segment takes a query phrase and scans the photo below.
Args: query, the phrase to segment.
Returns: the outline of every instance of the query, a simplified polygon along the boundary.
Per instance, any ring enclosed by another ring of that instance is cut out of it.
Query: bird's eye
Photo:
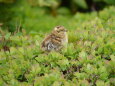
[[[60,28],[60,26],[57,26],[57,28]]]
[[[63,28],[63,26],[57,26],[57,28]]]

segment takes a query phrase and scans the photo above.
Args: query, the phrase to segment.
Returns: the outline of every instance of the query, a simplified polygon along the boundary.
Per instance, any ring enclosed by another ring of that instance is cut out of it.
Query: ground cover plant
[[[91,86],[114,86],[115,84],[115,37],[114,33],[115,25],[115,7],[111,6],[112,7],[106,8],[102,11],[98,12],[100,13],[95,12],[83,14],[84,13],[78,13],[72,17],[66,18],[62,16],[59,16],[55,18],[47,16],[45,16],[47,20],[42,20],[43,22],[39,25],[42,25],[38,27],[42,29],[40,29],[34,28],[33,32],[32,29],[27,29],[29,28],[33,28],[30,26],[20,29],[20,27],[17,27],[17,31],[12,33],[6,31],[0,30],[0,86]],[[51,31],[52,27],[58,24],[59,24],[63,25],[69,30],[68,34],[69,40],[68,47],[59,52],[52,52],[47,55],[43,53],[40,49],[40,45],[47,32]],[[27,24],[31,25],[31,22],[27,21]],[[49,21],[52,21],[52,24],[49,25]],[[45,32],[45,30],[43,26],[48,29]],[[1,29],[3,27],[1,26],[0,26]]]

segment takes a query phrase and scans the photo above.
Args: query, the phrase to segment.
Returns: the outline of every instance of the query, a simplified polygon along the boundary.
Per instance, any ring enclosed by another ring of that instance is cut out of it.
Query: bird
[[[41,44],[41,47],[42,51],[50,52],[51,51],[60,51],[62,48],[67,47],[68,41],[67,29],[63,26],[60,25],[55,27],[54,28],[50,34],[44,38],[44,39]]]

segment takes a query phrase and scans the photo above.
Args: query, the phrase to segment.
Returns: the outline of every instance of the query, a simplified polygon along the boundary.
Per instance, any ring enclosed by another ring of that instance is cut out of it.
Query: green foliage
[[[115,84],[115,80],[114,82],[115,76],[115,55],[114,50],[115,52],[114,45],[115,41],[114,40],[114,26],[115,18],[114,20],[115,14],[114,8],[112,5],[112,7],[104,9],[105,10],[101,11],[97,14],[96,12],[83,14],[84,13],[78,13],[76,14],[72,17],[67,17],[59,16],[55,18],[54,18],[50,16],[45,16],[45,20],[42,19],[42,12],[41,15],[37,15],[38,11],[37,13],[31,13],[36,15],[30,15],[31,11],[29,10],[28,9],[26,13],[22,8],[19,8],[22,13],[24,12],[24,15],[29,18],[26,22],[22,20],[25,29],[26,27],[28,31],[28,35],[24,29],[23,30],[12,33],[5,31],[1,31],[0,34],[0,85],[3,86],[58,86],[77,86],[75,85],[82,86],[96,86],[94,85],[101,86],[114,86]],[[68,30],[68,34],[69,40],[68,46],[61,51],[59,52],[55,52],[53,51],[48,54],[41,51],[40,46],[41,43],[46,34],[46,31],[50,31],[52,27],[56,25],[56,24],[60,24],[65,26]],[[40,16],[39,25],[37,25],[37,20],[36,20],[32,22],[36,22],[35,26],[31,24],[32,20],[36,18],[36,16]],[[34,31],[30,30],[28,29],[33,28]],[[44,24],[40,24],[41,20]],[[50,23],[48,22],[51,21]],[[42,30],[41,32],[39,31]],[[8,49],[5,48],[7,47]]]
[[[12,3],[16,0],[0,0],[0,2],[8,3]]]
[[[113,0],[92,0],[91,6],[89,6],[89,3],[91,2],[86,2],[86,0],[66,0],[68,1],[62,0],[0,0],[0,23],[3,23],[3,29],[6,29],[10,31],[10,32],[14,32],[15,30],[19,28],[23,28],[27,30],[28,31],[33,29],[41,32],[42,31],[48,31],[53,27],[60,24],[62,25],[66,25],[66,26],[71,28],[70,25],[71,22],[74,22],[74,20],[72,19],[68,21],[68,19],[63,16],[71,17],[73,12],[75,15],[76,11],[79,15],[78,10],[88,11],[92,9],[96,10],[96,8],[99,9],[97,8],[101,9],[101,8],[98,4],[102,6],[103,9],[104,5],[103,3],[105,3],[109,5],[113,4],[114,6],[115,1]],[[113,11],[110,10],[109,13],[105,11],[100,11],[102,12],[98,15],[105,19],[109,18],[109,15],[112,14],[114,15]],[[76,20],[78,19],[78,21],[80,16],[81,18],[81,19],[85,20],[81,13],[80,14]],[[50,21],[52,21],[52,23],[50,26]],[[89,16],[89,14],[85,14],[88,16]],[[109,20],[113,23],[115,23],[111,21],[113,20]],[[110,26],[113,28],[114,28],[114,26]],[[93,17],[94,15],[90,16]],[[52,14],[53,16],[53,17],[51,16]],[[78,25],[76,24],[75,24],[76,26]],[[87,18],[89,17],[84,17]],[[74,28],[76,28],[75,26]]]
[[[74,3],[78,6],[82,8],[87,9],[88,7],[85,0],[73,0]]]

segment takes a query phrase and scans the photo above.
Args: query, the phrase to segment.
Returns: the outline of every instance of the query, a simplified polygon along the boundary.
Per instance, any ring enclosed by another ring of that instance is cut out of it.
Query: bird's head
[[[54,32],[55,31],[59,33],[66,33],[67,31],[67,29],[63,26],[57,26],[54,28]]]

